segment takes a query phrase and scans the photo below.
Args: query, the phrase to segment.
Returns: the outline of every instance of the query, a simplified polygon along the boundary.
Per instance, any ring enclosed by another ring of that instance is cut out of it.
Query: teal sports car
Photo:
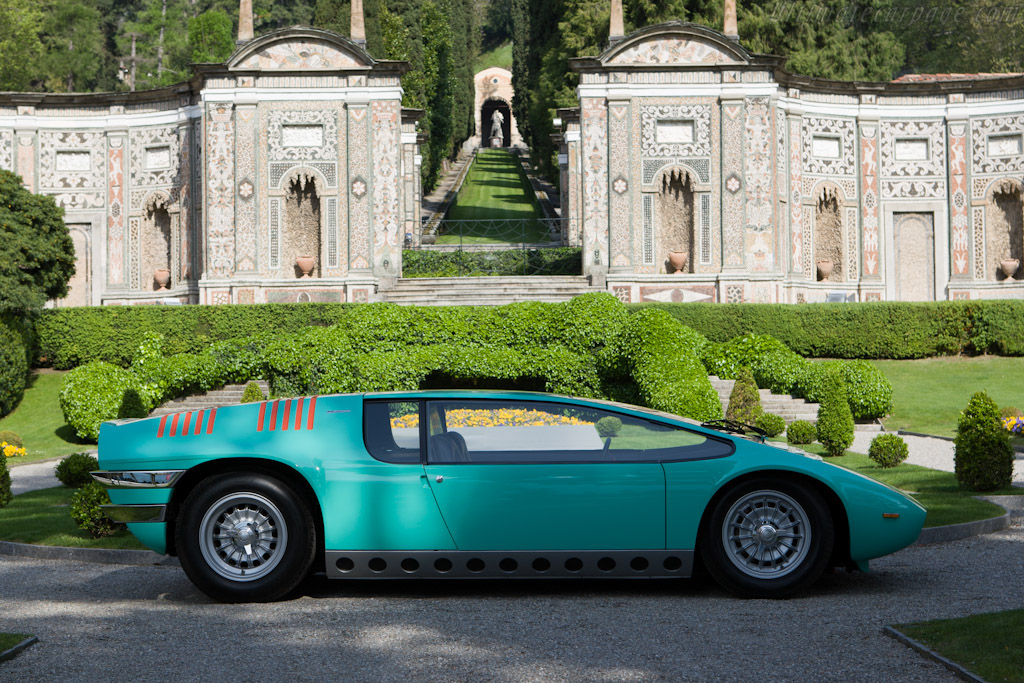
[[[100,430],[98,480],[106,486],[112,500],[107,512],[156,552],[177,555],[189,579],[211,598],[230,602],[274,600],[292,592],[311,571],[342,579],[447,578],[689,577],[699,561],[724,588],[743,596],[786,597],[810,585],[832,566],[866,570],[868,561],[914,543],[923,525],[925,509],[901,492],[811,455],[749,435],[729,421],[703,423],[626,404],[525,392],[448,390],[287,398],[143,419],[106,422]]]

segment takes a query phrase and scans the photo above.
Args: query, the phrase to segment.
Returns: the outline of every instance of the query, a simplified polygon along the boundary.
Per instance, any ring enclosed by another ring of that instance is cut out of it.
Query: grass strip
[[[53,546],[89,548],[145,550],[143,546],[126,530],[121,530],[111,536],[97,539],[93,538],[86,532],[78,528],[70,516],[69,509],[71,497],[76,490],[63,487],[56,487],[23,493],[14,497],[9,505],[0,509],[0,540],[13,542]]]
[[[65,424],[59,401],[59,392],[66,372],[38,372],[31,375],[22,401],[14,411],[0,420],[0,431],[11,430],[20,436],[27,451],[26,456],[7,459],[9,466],[66,456],[72,453],[93,450],[95,445],[78,439],[71,427]]]
[[[910,493],[927,511],[924,527],[934,527],[988,519],[1002,515],[1005,511],[1000,506],[975,498],[979,493],[961,489],[953,473],[905,463],[893,468],[881,468],[866,455],[847,452],[845,456],[824,459],[828,462],[849,469],[896,488]],[[818,443],[799,447],[817,455],[823,455],[824,449]],[[984,495],[1020,495],[1020,489],[1001,489]]]
[[[27,634],[0,632],[0,652],[5,652],[19,644],[32,636]]]
[[[1024,683],[1024,648],[1020,647],[1024,639],[1024,608],[1000,612],[975,615],[961,618],[901,624],[894,627],[908,636],[926,645],[933,650],[989,681],[995,682]]]

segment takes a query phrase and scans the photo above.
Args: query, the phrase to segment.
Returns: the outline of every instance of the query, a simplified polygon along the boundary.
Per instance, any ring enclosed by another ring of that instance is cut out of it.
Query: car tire
[[[701,556],[708,571],[722,587],[742,597],[783,598],[793,595],[816,581],[825,570],[832,553],[834,534],[832,515],[821,495],[811,487],[796,481],[778,478],[758,478],[735,485],[719,498],[704,529],[700,545]]]
[[[310,512],[299,496],[283,481],[261,474],[228,474],[211,477],[199,483],[189,494],[182,505],[175,532],[176,545],[182,567],[191,581],[208,596],[223,602],[264,602],[276,600],[292,591],[308,574],[315,555],[316,527]]]

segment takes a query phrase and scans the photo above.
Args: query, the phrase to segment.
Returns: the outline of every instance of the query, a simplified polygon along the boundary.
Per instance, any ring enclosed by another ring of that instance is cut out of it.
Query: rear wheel
[[[730,489],[716,504],[701,542],[701,553],[710,574],[725,588],[741,596],[777,598],[788,597],[816,581],[825,570],[834,542],[833,522],[829,509],[818,493],[809,487],[797,482],[772,477],[744,482]]]
[[[309,511],[295,492],[281,481],[262,474],[230,474],[212,477],[200,483],[185,499],[176,529],[176,542],[182,566],[191,581],[207,595],[223,602],[269,601],[277,599],[294,589],[309,571],[315,554],[315,525]]]

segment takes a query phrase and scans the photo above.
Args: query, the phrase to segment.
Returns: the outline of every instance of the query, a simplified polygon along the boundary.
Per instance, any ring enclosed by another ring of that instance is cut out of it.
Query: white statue
[[[502,125],[504,121],[504,116],[500,110],[495,110],[492,115],[491,122],[491,130],[490,137],[495,138],[493,137],[502,138]]]

